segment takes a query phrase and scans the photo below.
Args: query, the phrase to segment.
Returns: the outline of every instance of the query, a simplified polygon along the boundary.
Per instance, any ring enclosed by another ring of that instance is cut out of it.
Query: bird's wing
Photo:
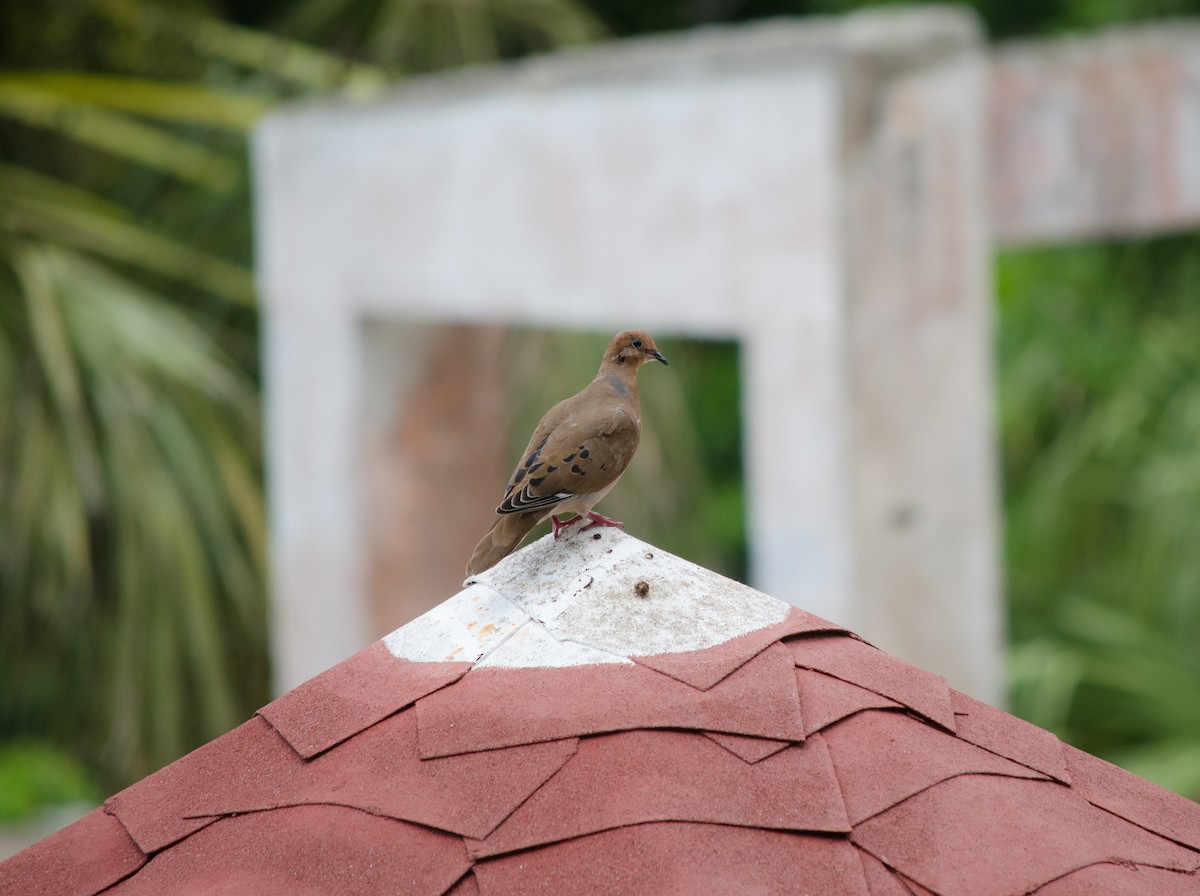
[[[510,481],[503,500],[496,510],[502,514],[548,509],[578,495],[599,492],[612,483],[624,472],[635,452],[640,438],[640,424],[623,402],[615,402],[584,392],[552,409],[537,430]]]

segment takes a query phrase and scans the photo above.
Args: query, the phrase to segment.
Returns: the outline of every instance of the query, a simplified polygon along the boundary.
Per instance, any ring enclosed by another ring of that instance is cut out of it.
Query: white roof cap
[[[556,540],[547,535],[470,580],[458,594],[384,638],[385,645],[396,657],[416,661],[470,661],[482,666],[551,667],[606,663],[630,663],[628,657],[690,651],[709,647],[784,620],[790,605],[628,536],[620,530],[607,528],[585,532],[575,531]]]

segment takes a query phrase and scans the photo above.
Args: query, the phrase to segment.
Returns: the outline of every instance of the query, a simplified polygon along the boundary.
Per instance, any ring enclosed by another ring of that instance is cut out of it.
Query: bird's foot
[[[589,512],[587,515],[589,522],[582,527],[580,531],[585,531],[594,527],[600,526],[624,528],[624,523],[607,517],[601,514],[594,512]],[[582,517],[578,517],[575,519],[582,519]]]
[[[560,531],[564,530],[580,522],[584,517],[576,515],[565,521],[560,521],[555,514],[550,517],[553,529],[553,535],[554,539],[558,539]]]

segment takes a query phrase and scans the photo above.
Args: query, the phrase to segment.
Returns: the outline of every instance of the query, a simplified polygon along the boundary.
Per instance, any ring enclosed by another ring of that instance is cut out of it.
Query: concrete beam
[[[1200,25],[1194,22],[1176,22],[1072,38],[1001,45],[993,55],[987,99],[990,221],[997,240],[1003,244],[1026,244],[1106,236],[1124,236],[1193,228],[1200,225]]]

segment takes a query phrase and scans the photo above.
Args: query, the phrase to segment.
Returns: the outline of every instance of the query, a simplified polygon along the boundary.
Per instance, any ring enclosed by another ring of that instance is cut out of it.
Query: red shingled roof
[[[0,894],[299,893],[523,894],[536,893],[802,893],[865,896],[1200,894],[1200,806],[1058,741],[1053,735],[950,689],[944,680],[893,658],[837,627],[653,550],[619,532],[601,538],[538,542],[428,615],[280,698],[240,727],[114,796],[101,809],[0,865]],[[633,580],[651,586],[643,598]]]

